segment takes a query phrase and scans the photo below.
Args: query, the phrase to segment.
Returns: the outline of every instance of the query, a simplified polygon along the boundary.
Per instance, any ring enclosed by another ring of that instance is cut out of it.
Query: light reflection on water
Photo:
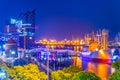
[[[66,52],[62,53],[64,52],[59,53],[57,52],[54,54],[54,60],[51,59],[53,58],[51,55],[50,58],[51,62],[50,60],[50,65],[51,67],[50,68],[54,69],[52,70],[57,70],[61,69],[65,67],[68,67],[72,64],[81,68],[84,70],[89,71],[96,73],[99,77],[101,77],[102,80],[108,80],[108,76],[113,72],[114,72],[114,69],[110,67],[112,66],[109,64],[102,63],[98,62],[94,62],[81,60],[81,58],[76,56],[68,56],[68,52]],[[47,65],[46,62],[47,64],[46,60],[42,60],[42,57],[40,61],[44,63],[46,64],[44,65]],[[43,56],[45,57],[44,54]]]
[[[82,60],[78,57],[74,57],[73,60],[73,65],[75,65],[79,67],[82,67],[83,71],[84,70],[90,71],[95,73],[100,77],[101,77],[102,80],[108,80],[108,77],[114,70],[111,66],[110,64],[101,63],[86,61]]]

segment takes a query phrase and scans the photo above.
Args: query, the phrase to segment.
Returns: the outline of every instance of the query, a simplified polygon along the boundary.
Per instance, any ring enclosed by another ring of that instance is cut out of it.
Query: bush
[[[72,80],[101,80],[100,76],[99,78],[95,73],[84,71],[82,71],[77,73],[73,76]]]
[[[112,67],[116,69],[118,71],[120,71],[120,60],[115,61],[117,62],[112,63]]]
[[[116,72],[112,73],[109,77],[109,80],[120,80],[120,72]]]

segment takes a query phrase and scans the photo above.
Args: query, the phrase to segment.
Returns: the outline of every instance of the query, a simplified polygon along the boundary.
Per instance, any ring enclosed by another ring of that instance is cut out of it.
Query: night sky
[[[0,28],[3,28],[1,29],[0,29],[2,32],[5,22],[5,20],[11,18],[16,18],[21,12],[25,12],[28,10],[36,9],[36,24],[39,28],[36,31],[36,39],[49,38],[60,40],[66,38],[70,39],[73,38],[82,38],[85,33],[89,33],[89,32],[98,30],[100,27],[101,29],[104,28],[109,29],[110,35],[110,36],[114,38],[115,34],[120,31],[120,0],[0,0]]]

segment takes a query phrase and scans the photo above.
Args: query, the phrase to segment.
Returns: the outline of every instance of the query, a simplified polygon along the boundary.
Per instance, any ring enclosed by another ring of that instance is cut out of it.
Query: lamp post
[[[48,47],[47,54],[47,72],[48,80],[49,80],[49,57],[50,51],[49,53],[49,49]]]

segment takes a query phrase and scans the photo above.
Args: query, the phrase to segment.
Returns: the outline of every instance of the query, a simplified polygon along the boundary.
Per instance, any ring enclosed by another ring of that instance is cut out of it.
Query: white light
[[[113,56],[113,61],[115,58],[116,60],[118,56]]]
[[[22,24],[22,26],[31,26],[31,24]]]
[[[20,33],[21,33],[21,30],[20,29],[16,30]]]
[[[5,43],[3,46],[4,50],[5,48]]]
[[[87,56],[91,54],[91,52],[82,52],[83,55]]]
[[[12,51],[11,54],[15,54],[15,51]]]
[[[27,58],[30,56],[26,55]]]
[[[44,59],[46,60],[48,58],[45,57]]]
[[[111,49],[111,52],[114,53],[115,49]]]
[[[104,52],[103,50],[99,50],[99,51],[102,55]]]
[[[29,37],[29,39],[32,39],[32,37]]]
[[[4,50],[3,53],[3,57],[7,56],[6,55]]]
[[[98,51],[98,48],[94,49],[97,51]]]
[[[15,19],[11,19],[11,22],[9,23],[14,24],[16,23],[16,20]]]
[[[0,76],[5,76],[5,73],[0,73]]]

